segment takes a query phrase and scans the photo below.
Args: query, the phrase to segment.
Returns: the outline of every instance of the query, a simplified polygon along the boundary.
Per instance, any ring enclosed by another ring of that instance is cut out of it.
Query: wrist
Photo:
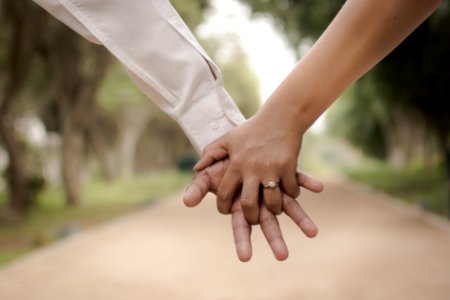
[[[292,114],[289,110],[279,106],[266,102],[257,114],[252,118],[255,126],[260,128],[260,133],[266,132],[266,135],[272,135],[280,141],[301,141],[304,133],[304,126],[300,125],[296,116]]]
[[[271,97],[266,102],[257,115],[266,122],[270,122],[278,130],[284,132],[294,139],[301,139],[303,135],[313,122],[310,117],[307,106],[298,107],[298,103],[292,105],[285,103],[288,101],[277,101],[277,98]]]

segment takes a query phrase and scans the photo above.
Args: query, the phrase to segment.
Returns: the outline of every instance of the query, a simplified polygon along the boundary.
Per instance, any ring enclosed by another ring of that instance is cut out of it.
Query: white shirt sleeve
[[[245,120],[237,107],[224,88],[220,70],[208,56],[168,0],[33,0],[61,21],[92,42],[104,45],[124,66],[139,88],[164,111],[176,120],[199,152],[209,143],[220,137]]]

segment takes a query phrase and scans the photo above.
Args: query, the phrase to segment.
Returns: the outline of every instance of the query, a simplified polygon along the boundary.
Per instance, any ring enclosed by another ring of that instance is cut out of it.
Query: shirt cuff
[[[232,99],[221,84],[217,84],[215,88],[205,95],[197,100],[176,119],[198,153],[202,152],[205,146],[226,134],[232,129],[245,122],[245,118],[240,111]]]

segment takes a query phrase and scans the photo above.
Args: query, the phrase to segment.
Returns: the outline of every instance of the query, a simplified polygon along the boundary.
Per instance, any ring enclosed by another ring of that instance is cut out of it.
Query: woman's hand
[[[296,177],[297,161],[301,145],[302,134],[298,134],[298,130],[292,130],[281,118],[277,118],[275,114],[271,115],[267,111],[259,113],[221,138],[206,147],[199,162],[194,167],[196,171],[201,171],[216,161],[229,157],[229,162],[226,170],[217,192],[217,205],[220,212],[226,214],[230,213],[233,201],[236,195],[240,193],[242,210],[249,224],[257,224],[259,220],[260,208],[259,199],[264,199],[264,204],[272,213],[277,214],[282,213],[282,192],[293,198],[297,197],[299,193]]]
[[[187,206],[192,207],[198,205],[208,192],[216,193],[222,179],[228,166],[228,160],[216,162],[216,163],[197,174],[193,181],[186,190],[183,200]],[[251,226],[246,220],[244,216],[240,199],[238,195],[234,200],[231,211],[232,217],[232,225],[233,233],[237,254],[240,260],[244,262],[250,260],[252,255],[251,234]],[[288,256],[288,250],[285,242],[276,216],[263,205],[261,205],[261,213],[258,221],[266,239],[277,260],[285,260]],[[317,235],[318,230],[314,223],[303,209],[298,201],[283,193],[283,210],[299,227],[303,231],[305,235],[312,238]],[[302,173],[296,173],[296,184],[313,192],[318,193],[322,191],[323,187],[322,183],[311,177]]]

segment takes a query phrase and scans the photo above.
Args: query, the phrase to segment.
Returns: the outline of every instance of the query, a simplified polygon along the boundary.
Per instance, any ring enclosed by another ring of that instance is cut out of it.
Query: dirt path
[[[179,195],[173,199],[78,235],[37,252],[0,270],[0,300],[97,300],[246,299],[279,299],[283,300],[298,299],[358,299],[450,300],[450,223],[401,204],[390,201],[384,196],[356,186],[329,183],[321,197],[304,192],[302,201],[319,226],[321,231],[318,237],[312,240],[305,239],[288,219],[282,218],[281,222],[290,251],[290,258],[284,262],[275,261],[258,228],[254,230],[254,257],[250,263],[242,264],[236,259],[228,217],[217,215],[212,198],[196,209],[188,209],[182,206]]]

